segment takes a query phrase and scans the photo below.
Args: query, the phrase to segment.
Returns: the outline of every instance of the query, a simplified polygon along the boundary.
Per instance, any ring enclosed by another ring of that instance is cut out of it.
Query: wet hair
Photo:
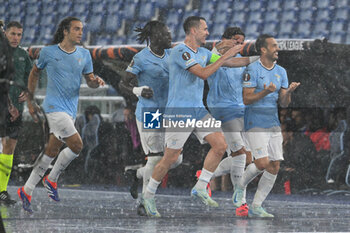
[[[200,20],[202,20],[206,21],[205,18],[198,16],[189,16],[184,22],[183,26],[184,32],[185,30],[186,35],[190,33],[190,29],[193,27],[198,27],[200,23]]]
[[[60,22],[60,23],[54,35],[54,37],[52,43],[53,44],[57,44],[63,41],[64,37],[64,30],[68,30],[69,31],[71,26],[71,22],[74,21],[82,21],[78,18],[74,17],[68,17],[64,19]]]
[[[165,24],[159,21],[155,20],[153,21],[149,21],[143,28],[139,27],[138,27],[133,31],[138,32],[137,36],[137,40],[141,45],[145,40],[147,43],[148,46],[152,35],[154,35],[159,32],[161,28],[166,26]]]
[[[241,35],[245,37],[245,34],[240,27],[228,27],[230,28],[226,28],[222,36],[222,38],[229,39],[230,39],[235,35]]]
[[[11,27],[15,27],[21,29],[23,29],[23,27],[21,23],[17,21],[13,21],[9,22],[6,26],[6,30],[10,29]]]
[[[255,43],[256,51],[259,53],[257,54],[261,54],[261,48],[267,48],[267,44],[266,39],[271,38],[273,38],[273,36],[269,34],[264,34],[260,35],[257,39]]]

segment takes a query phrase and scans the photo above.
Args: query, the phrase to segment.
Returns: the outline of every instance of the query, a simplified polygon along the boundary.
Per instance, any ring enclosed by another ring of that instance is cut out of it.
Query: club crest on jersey
[[[277,74],[274,75],[279,79],[280,79],[280,76]]]
[[[243,81],[247,82],[248,81],[250,80],[250,76],[249,73],[245,73],[243,77]]]
[[[191,57],[191,56],[188,52],[184,52],[182,55],[182,58],[186,61],[188,61]]]

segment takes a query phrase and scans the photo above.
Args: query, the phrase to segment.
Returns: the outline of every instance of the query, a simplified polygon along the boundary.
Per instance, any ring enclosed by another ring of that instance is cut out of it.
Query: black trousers
[[[1,93],[0,91],[0,135],[3,135],[4,131],[5,133],[6,121],[6,117],[8,113],[8,106],[7,97],[7,93]]]

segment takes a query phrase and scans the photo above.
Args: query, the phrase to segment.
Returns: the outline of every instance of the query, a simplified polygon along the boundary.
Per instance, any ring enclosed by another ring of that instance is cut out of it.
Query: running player
[[[214,118],[222,121],[222,128],[228,147],[227,152],[229,156],[222,160],[213,174],[213,178],[229,173],[233,186],[235,186],[241,178],[246,164],[246,154],[249,154],[247,159],[250,164],[251,158],[251,153],[246,151],[242,133],[244,130],[244,107],[242,95],[242,77],[245,67],[230,68],[226,67],[221,67],[211,76],[208,79],[209,90],[207,98],[208,107]],[[228,27],[222,35],[222,40],[211,52],[221,55],[226,53],[227,49],[219,45],[232,41],[234,46],[236,45],[243,44],[245,37],[244,32],[238,27]],[[238,207],[236,211],[237,216],[248,216],[248,207],[244,200],[242,206]],[[256,56],[250,58],[251,62],[256,60],[260,57]],[[238,53],[236,57],[242,57]]]
[[[134,178],[130,190],[131,195],[135,198],[138,196],[137,191],[138,184],[137,180],[143,178],[143,186],[142,193],[144,193],[155,166],[162,157],[164,149],[164,130],[160,129],[144,129],[143,123],[143,118],[144,112],[155,112],[160,109],[164,110],[167,101],[168,95],[169,74],[168,69],[168,61],[171,45],[171,34],[168,28],[164,23],[157,21],[150,21],[142,28],[138,28],[134,31],[138,32],[138,40],[140,43],[147,42],[147,47],[136,54],[127,69],[127,75],[124,77],[120,86],[132,93],[138,96],[139,100],[137,104],[135,115],[143,149],[147,157],[147,162],[145,166],[136,170],[130,169],[125,172]],[[180,164],[182,160],[182,156],[180,156],[174,167]]]
[[[209,122],[216,121],[210,115],[205,108],[202,101],[204,84],[203,80],[205,80],[211,75],[220,67],[224,65],[229,66],[243,66],[249,63],[249,58],[233,58],[240,50],[242,46],[237,46],[231,49],[218,59],[218,55],[214,55],[208,50],[199,46],[204,44],[206,38],[209,34],[206,22],[204,18],[196,16],[191,16],[186,19],[183,26],[186,34],[185,42],[178,45],[171,50],[169,61],[169,90],[168,101],[166,106],[165,115],[170,116],[180,115],[178,119],[180,124],[181,120],[205,122]],[[155,205],[155,194],[160,182],[167,172],[172,164],[176,162],[188,137],[193,131],[202,143],[206,141],[212,146],[205,160],[201,175],[197,183],[191,192],[191,196],[201,199],[206,205],[217,207],[218,203],[211,199],[206,192],[206,187],[212,175],[220,161],[227,147],[224,137],[220,129],[206,129],[196,126],[186,128],[181,132],[179,127],[168,128],[165,133],[165,150],[164,155],[160,161],[155,167],[143,197],[143,203],[148,216],[155,217],[161,217]],[[217,59],[213,64],[205,66],[215,59]],[[168,121],[170,124],[171,120],[169,117]]]
[[[3,148],[0,157],[0,203],[3,204],[10,205],[15,203],[15,201],[11,199],[7,191],[7,187],[11,172],[13,163],[13,156],[17,143],[17,141],[22,124],[23,103],[27,97],[23,89],[17,86],[10,86],[9,96],[13,106],[11,111],[18,111],[19,115],[15,120],[8,111],[5,132],[0,134]],[[28,78],[30,71],[32,67],[32,63],[28,53],[24,49],[19,46],[23,33],[23,27],[18,21],[11,21],[6,26],[5,34],[13,51],[13,55],[15,70],[15,74],[12,80],[23,87],[27,86]]]
[[[23,207],[27,212],[32,212],[31,206],[31,199],[33,191],[38,182],[42,179],[44,186],[47,190],[49,197],[56,201],[60,201],[57,190],[57,181],[59,176],[74,159],[77,158],[83,146],[82,140],[74,125],[76,115],[79,96],[79,91],[83,74],[89,87],[94,88],[104,85],[104,81],[100,78],[94,76],[91,56],[88,50],[78,46],[81,41],[83,33],[83,24],[78,18],[72,17],[67,17],[61,21],[54,36],[53,45],[45,47],[40,51],[40,55],[30,74],[28,82],[29,97],[28,104],[29,111],[35,121],[34,115],[38,108],[35,104],[31,102],[39,76],[41,70],[46,68],[48,76],[48,81],[46,95],[43,104],[43,108],[47,116],[50,129],[50,134],[49,141],[44,154],[33,169],[27,181],[24,186],[18,189],[18,194],[23,203]],[[58,154],[58,157],[49,175],[43,177],[46,171],[53,160]],[[61,147],[65,144],[68,146],[60,152]]]
[[[264,34],[259,36],[255,43],[257,51],[261,54],[260,60],[249,65],[246,70],[243,77],[243,100],[246,107],[244,120],[247,139],[255,161],[247,167],[240,182],[236,186],[233,199],[237,207],[242,204],[243,193],[248,183],[258,175],[262,173],[254,199],[248,213],[248,217],[266,217],[270,218],[275,216],[264,210],[261,205],[271,190],[275,182],[280,165],[280,161],[283,160],[282,142],[283,140],[281,132],[277,106],[279,101],[280,107],[287,107],[291,100],[291,93],[301,84],[297,82],[292,82],[288,87],[288,80],[286,70],[280,66],[276,64],[279,48],[277,42],[271,35]]]

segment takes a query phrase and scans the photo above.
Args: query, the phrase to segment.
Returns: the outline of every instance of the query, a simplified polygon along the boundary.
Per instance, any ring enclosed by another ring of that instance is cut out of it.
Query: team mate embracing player
[[[44,186],[47,190],[49,197],[55,201],[60,201],[57,190],[57,181],[59,176],[74,159],[77,158],[83,146],[82,140],[74,125],[76,115],[82,76],[84,76],[89,87],[94,88],[104,85],[104,81],[100,78],[94,76],[91,56],[89,51],[81,47],[76,46],[81,42],[83,31],[83,24],[78,18],[72,17],[67,17],[61,21],[54,36],[53,45],[45,47],[40,51],[39,59],[31,71],[28,82],[28,89],[30,93],[30,97],[28,101],[28,110],[35,120],[35,112],[39,110],[32,100],[36,85],[39,78],[39,74],[42,69],[46,68],[48,79],[46,94],[43,104],[43,108],[47,116],[50,132],[49,141],[44,154],[33,169],[27,181],[24,186],[18,189],[18,195],[22,201],[24,210],[32,213],[31,204],[31,199],[33,191],[38,182],[42,180]],[[44,177],[46,171],[53,160],[58,154],[58,157],[49,175]],[[65,144],[68,146],[60,152],[61,148]]]
[[[246,161],[251,162],[251,156],[250,152],[246,151],[243,135],[244,127],[244,115],[245,105],[243,104],[242,89],[242,78],[245,67],[239,67],[233,68],[225,67],[221,67],[211,76],[208,79],[209,90],[207,98],[208,107],[214,118],[222,121],[222,125],[221,127],[225,137],[226,142],[228,146],[227,152],[228,156],[222,160],[213,174],[213,178],[229,173],[234,188],[242,176],[246,165]],[[228,27],[222,35],[222,40],[211,52],[221,55],[225,54],[229,47],[231,41],[232,46],[243,44],[245,37],[244,32],[238,27]],[[242,202],[243,204],[236,209],[236,216],[248,216],[248,207],[245,200],[245,194]],[[251,62],[258,60],[258,56],[254,56],[249,58]],[[236,57],[241,57],[241,55],[237,53]],[[246,153],[248,157],[246,158]]]
[[[164,149],[164,131],[162,128],[148,129],[144,128],[144,112],[156,112],[163,111],[167,102],[168,96],[169,77],[168,62],[171,45],[171,34],[168,28],[164,23],[157,21],[150,21],[142,28],[137,28],[135,32],[139,32],[138,36],[138,40],[141,44],[146,40],[148,46],[135,55],[127,69],[127,75],[123,78],[121,87],[138,96],[139,100],[136,109],[135,113],[142,146],[147,158],[147,162],[145,166],[135,170],[130,169],[125,172],[129,177],[133,177],[130,189],[131,194],[134,198],[138,197],[137,189],[138,185],[138,179],[143,178],[143,184],[142,193],[144,193],[155,166],[159,162],[163,155]],[[182,155],[178,159],[171,167],[175,167],[182,163]],[[143,214],[142,203],[137,210],[139,214]]]
[[[166,106],[165,115],[180,115],[180,119],[190,116],[188,119],[202,122],[206,121],[210,122],[215,121],[205,108],[202,100],[204,84],[203,80],[205,80],[217,70],[220,66],[244,66],[250,63],[248,58],[233,58],[240,50],[242,46],[237,46],[232,48],[219,58],[219,56],[200,46],[204,44],[206,38],[209,34],[206,22],[204,18],[196,16],[191,16],[186,19],[183,26],[186,36],[184,43],[178,45],[173,48],[170,54],[169,63],[169,90],[168,101]],[[203,169],[198,181],[191,192],[191,196],[200,199],[205,205],[217,207],[218,203],[211,199],[206,191],[206,187],[222,157],[227,147],[224,137],[220,129],[211,128],[206,130],[196,125],[183,129],[173,123],[172,127],[166,129],[165,134],[165,150],[164,155],[155,167],[143,197],[143,203],[148,216],[155,217],[160,217],[155,202],[155,194],[161,180],[165,176],[172,164],[176,162],[188,137],[193,132],[201,142],[207,142],[212,146],[205,159]],[[168,117],[168,124],[172,120]],[[212,60],[212,64],[208,65]]]
[[[276,64],[279,48],[277,42],[271,35],[263,34],[258,37],[255,44],[257,50],[261,55],[259,60],[249,65],[246,70],[243,77],[243,101],[246,106],[244,120],[246,134],[246,138],[255,161],[247,167],[240,182],[236,186],[233,199],[236,206],[243,205],[243,196],[244,190],[249,182],[253,180],[256,176],[262,173],[252,204],[248,212],[248,217],[274,217],[273,215],[265,211],[261,205],[271,190],[275,182],[283,156],[282,144],[283,140],[281,132],[277,106],[279,102],[281,107],[287,107],[291,100],[291,95],[301,83],[293,82],[288,86],[288,80],[286,70],[282,67]]]

